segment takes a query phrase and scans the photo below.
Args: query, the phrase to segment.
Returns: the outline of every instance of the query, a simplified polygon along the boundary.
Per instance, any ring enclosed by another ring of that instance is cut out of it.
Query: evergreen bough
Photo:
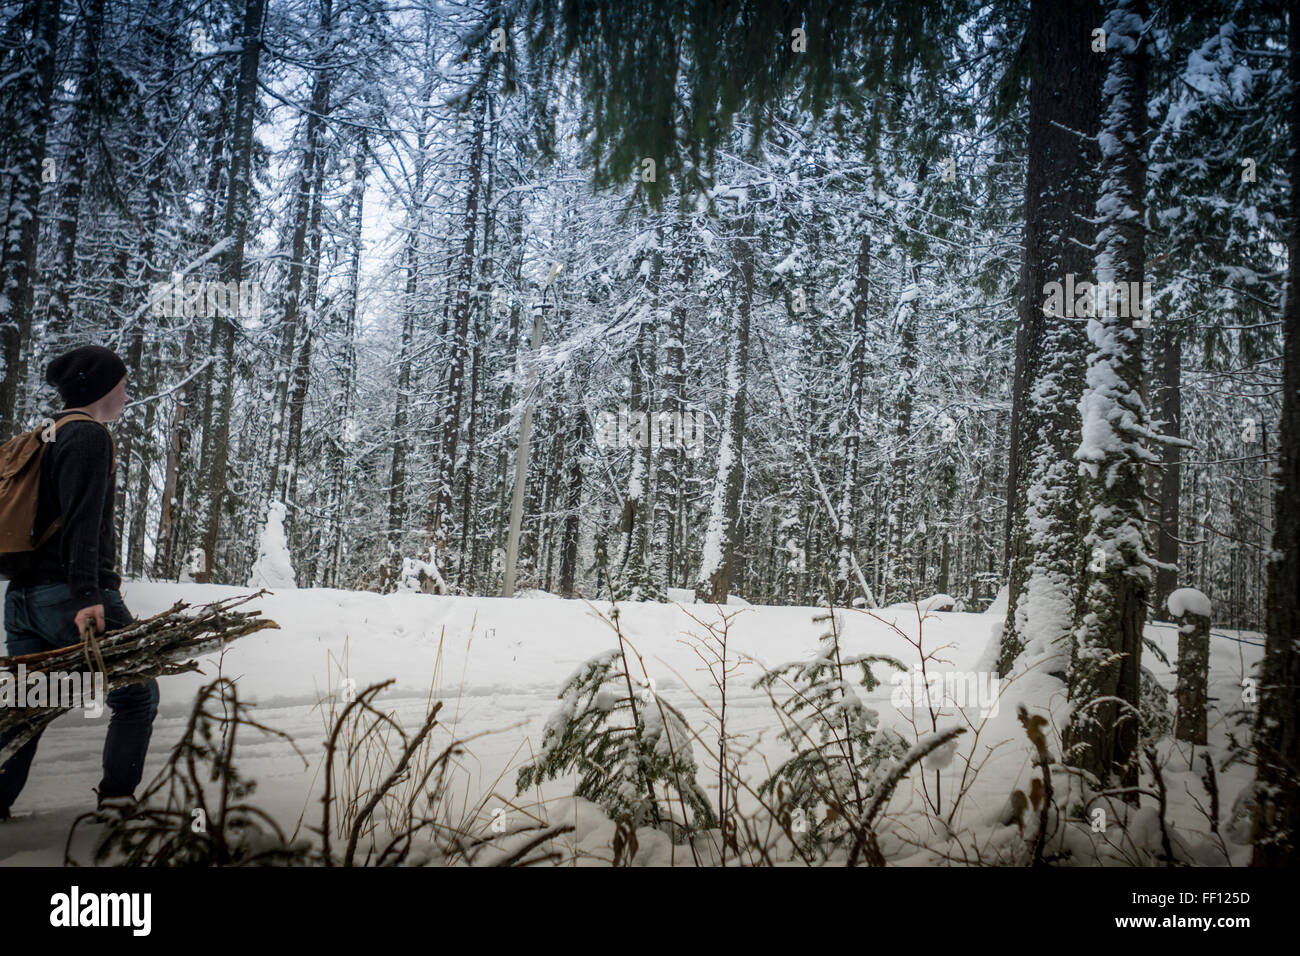
[[[779,684],[792,692],[777,708],[788,718],[780,736],[790,744],[795,753],[759,786],[759,794],[776,796],[796,838],[806,833],[808,845],[835,846],[854,834],[855,822],[862,820],[871,799],[894,765],[909,751],[909,744],[895,731],[878,728],[878,713],[864,704],[862,694],[874,692],[882,684],[871,671],[874,664],[884,664],[902,671],[907,668],[895,658],[881,655],[843,655],[840,646],[841,620],[833,614],[815,616],[814,622],[830,622],[815,655],[807,660],[788,663],[767,671],[754,685],[774,695]],[[819,805],[827,810],[818,814]]]
[[[517,792],[574,770],[580,778],[575,794],[598,804],[610,819],[629,827],[654,826],[670,830],[711,828],[716,825],[715,815],[696,778],[698,770],[690,743],[691,731],[680,711],[643,683],[638,689],[628,671],[625,650],[617,647],[589,659],[565,681],[560,693],[561,705],[547,720],[538,759],[520,769],[517,779]]]

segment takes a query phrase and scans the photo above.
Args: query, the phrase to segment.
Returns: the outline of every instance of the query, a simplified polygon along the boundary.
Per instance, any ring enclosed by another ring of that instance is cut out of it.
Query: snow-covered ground
[[[538,594],[511,599],[455,597],[300,589],[266,595],[255,606],[281,626],[232,642],[222,660],[203,660],[203,672],[164,679],[145,782],[157,772],[182,731],[196,690],[219,672],[237,681],[242,701],[255,702],[258,721],[292,736],[306,761],[283,742],[244,735],[235,760],[242,774],[258,782],[253,801],[290,828],[319,820],[320,763],[325,729],[320,700],[339,693],[342,672],[360,688],[392,678],[396,683],[378,699],[411,729],[425,714],[431,688],[445,703],[443,715],[461,738],[474,735],[462,782],[473,798],[490,791],[513,799],[515,772],[536,750],[562,681],[591,656],[617,645],[615,634],[598,613],[610,608]],[[12,822],[0,826],[0,865],[59,864],[71,820],[92,805],[107,715],[92,721],[74,712],[62,717],[46,734]],[[770,699],[752,686],[762,668],[810,656],[826,626],[813,620],[818,608],[733,606],[728,654],[745,660],[728,691],[729,728],[740,749],[753,745],[744,765],[755,786],[761,777],[764,759],[775,762],[785,755]],[[711,739],[703,708],[692,692],[712,701],[717,695],[688,642],[705,631],[690,615],[717,622],[720,611],[715,606],[632,603],[621,606],[622,633],[641,654],[658,693],[681,709],[705,742]],[[1032,673],[1007,687],[975,745],[970,732],[960,739],[959,755],[1001,744],[964,800],[959,825],[989,818],[1033,774],[1027,742],[1014,714],[1019,701],[1059,723],[1066,703],[1059,683],[1045,674]],[[928,670],[977,671],[1002,610],[1000,604],[984,614],[931,611],[919,627],[925,651],[940,649]],[[899,605],[869,614],[843,612],[846,651],[889,654],[912,666],[918,653],[889,623],[914,639],[919,631],[916,606]],[[1210,697],[1229,702],[1239,697],[1241,680],[1261,654],[1256,636],[1215,633],[1211,656]],[[129,582],[123,587],[127,605],[140,618],[164,610],[179,599],[197,605],[247,590],[213,585]],[[1188,772],[1186,756],[1174,756],[1166,770],[1174,822],[1204,828],[1191,798],[1205,799],[1197,770]],[[928,716],[913,730],[910,709],[890,703],[897,690],[881,668],[882,685],[867,702],[908,739],[932,730]],[[613,837],[585,806],[577,830],[585,848]],[[1225,816],[1247,777],[1239,768],[1220,777]],[[548,808],[571,821],[576,812],[563,787],[547,787]],[[1178,640],[1174,626],[1153,625],[1147,632],[1173,660]],[[919,799],[909,779],[892,799],[891,810]],[[1170,688],[1172,673],[1149,652],[1143,662]],[[1211,745],[1224,743],[1224,720],[1217,710],[1211,717]],[[645,849],[637,862],[668,862],[667,852]],[[716,798],[716,777],[704,770],[700,780]],[[940,728],[963,722],[954,714],[940,719]],[[943,772],[959,774],[960,758]],[[979,723],[976,705],[964,715]],[[696,756],[705,768],[708,760],[697,745]]]

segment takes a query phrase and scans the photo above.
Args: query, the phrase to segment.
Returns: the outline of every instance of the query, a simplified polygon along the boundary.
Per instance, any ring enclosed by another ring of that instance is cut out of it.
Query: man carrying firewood
[[[7,654],[18,657],[78,643],[89,629],[99,633],[131,624],[132,618],[121,598],[114,535],[115,473],[113,440],[105,425],[118,419],[127,403],[126,366],[112,350],[97,346],[81,346],[54,359],[46,369],[46,382],[57,389],[66,407],[45,430],[43,454],[31,486],[37,490],[30,548],[3,555],[0,568],[10,579],[4,605]],[[134,802],[134,790],[140,782],[158,703],[158,684],[153,680],[116,689],[106,696],[111,715],[103,752],[103,777],[97,789],[99,812],[105,816],[120,813]],[[38,733],[0,769],[0,821],[4,821],[26,781],[39,739]],[[1,750],[12,734],[0,737]],[[8,510],[13,503],[0,502]]]

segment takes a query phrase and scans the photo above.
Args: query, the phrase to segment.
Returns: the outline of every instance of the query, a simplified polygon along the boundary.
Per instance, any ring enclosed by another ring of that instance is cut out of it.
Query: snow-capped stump
[[[1181,588],[1173,591],[1169,596],[1167,603],[1168,610],[1175,620],[1187,615],[1202,617],[1207,619],[1212,616],[1212,605],[1210,599],[1202,592],[1195,588]]]
[[[1177,739],[1199,744],[1207,743],[1207,694],[1210,622],[1212,607],[1210,600],[1203,592],[1193,588],[1182,588],[1171,592],[1167,604],[1169,612],[1179,622],[1176,699],[1177,707],[1174,732]]]
[[[922,615],[938,611],[951,611],[955,608],[956,600],[952,596],[944,593],[939,593],[918,602]]]

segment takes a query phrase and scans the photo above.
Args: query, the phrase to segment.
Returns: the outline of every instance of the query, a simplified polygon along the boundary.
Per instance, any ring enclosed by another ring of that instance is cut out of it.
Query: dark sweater
[[[114,535],[115,472],[112,466],[113,444],[107,429],[96,422],[73,421],[59,428],[56,439],[46,448],[43,458],[35,531],[38,538],[55,518],[62,514],[62,524],[40,548],[33,552],[7,556],[4,569],[11,579],[11,587],[26,587],[54,583],[68,583],[76,609],[102,604],[101,590],[119,590],[121,581],[114,569],[116,554]]]

